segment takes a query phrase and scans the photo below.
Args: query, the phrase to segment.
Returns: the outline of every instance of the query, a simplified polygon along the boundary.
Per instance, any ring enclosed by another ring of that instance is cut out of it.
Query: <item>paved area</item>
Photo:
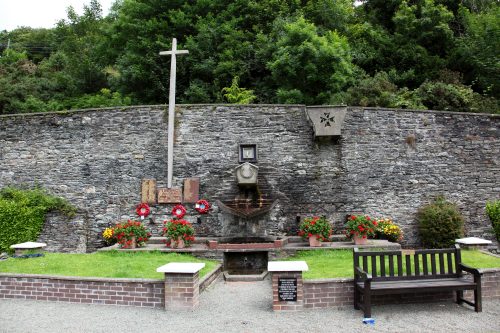
[[[246,333],[275,332],[302,332],[306,333],[325,332],[454,332],[500,332],[500,301],[484,301],[483,313],[475,313],[469,306],[459,306],[451,302],[378,306],[373,306],[373,314],[376,321],[374,326],[362,324],[362,313],[350,307],[341,309],[309,310],[293,313],[274,313],[271,309],[271,287],[269,279],[261,282],[236,282],[226,283],[220,280],[201,295],[200,308],[192,312],[167,312],[163,310],[124,307],[15,300],[0,300],[0,332],[108,332],[242,332]]]

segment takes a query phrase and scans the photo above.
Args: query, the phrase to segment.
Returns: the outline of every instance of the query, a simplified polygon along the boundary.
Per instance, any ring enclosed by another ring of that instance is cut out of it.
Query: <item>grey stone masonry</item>
[[[415,216],[418,209],[441,193],[458,205],[466,221],[465,235],[494,240],[491,224],[484,212],[485,202],[500,198],[500,115],[347,107],[340,138],[314,138],[312,126],[307,119],[305,105],[179,105],[176,110],[173,187],[182,187],[186,178],[200,178],[199,196],[214,205],[209,214],[199,215],[191,202],[186,204],[188,212],[185,218],[194,223],[197,236],[238,236],[297,235],[297,216],[324,215],[334,223],[334,233],[341,233],[347,214],[364,213],[376,217],[390,217],[403,228],[406,245],[419,245]],[[103,245],[101,234],[105,227],[130,218],[137,219],[134,208],[141,200],[141,179],[156,179],[158,187],[167,187],[167,119],[164,106],[135,106],[124,108],[114,108],[53,113],[0,116],[0,187],[39,184],[53,194],[66,198],[81,211],[80,217],[66,223],[73,223],[78,232],[72,236],[71,244],[62,245],[56,250],[75,251],[91,251]],[[237,185],[234,170],[239,164],[238,145],[242,144],[257,144],[259,175],[258,183],[260,196],[276,202],[268,213],[247,219],[234,216],[221,210],[214,203],[218,200],[225,203],[233,201],[241,192]],[[171,218],[172,203],[151,206],[151,215],[144,221],[156,236],[161,230],[163,221]],[[59,230],[55,227],[44,231],[43,240],[49,244],[58,235],[50,235],[50,229]],[[64,218],[51,217],[48,223],[57,224],[64,223]]]

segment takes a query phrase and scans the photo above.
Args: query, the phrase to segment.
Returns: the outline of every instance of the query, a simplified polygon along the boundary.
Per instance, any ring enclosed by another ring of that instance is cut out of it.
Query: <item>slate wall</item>
[[[340,233],[347,214],[364,213],[379,217],[390,217],[404,228],[406,245],[419,244],[414,215],[418,208],[441,193],[458,205],[466,220],[466,235],[492,238],[491,225],[483,210],[487,200],[500,199],[500,117],[496,115],[348,107],[341,140],[313,140],[313,130],[306,117],[305,106],[283,105],[182,105],[177,107],[174,159],[174,186],[182,186],[185,177],[201,177],[200,195],[211,202],[232,200],[239,193],[233,170],[238,164],[238,143],[258,143],[259,183],[266,195],[278,201],[269,213],[253,219],[237,218],[220,210],[216,205],[209,215],[199,216],[188,203],[188,219],[195,223],[198,236],[227,235],[242,236],[296,234],[297,217],[312,214],[326,215],[334,224],[336,233]],[[135,206],[140,200],[141,179],[154,178],[165,188],[167,169],[167,119],[164,106],[138,106],[128,108],[89,110],[28,115],[0,116],[0,187],[11,185],[41,185],[52,193],[66,198],[82,211],[82,223],[74,222],[84,230],[87,252],[103,245],[99,235],[105,227],[121,220],[135,217]],[[164,219],[170,218],[171,205],[156,205],[146,223],[158,235]]]

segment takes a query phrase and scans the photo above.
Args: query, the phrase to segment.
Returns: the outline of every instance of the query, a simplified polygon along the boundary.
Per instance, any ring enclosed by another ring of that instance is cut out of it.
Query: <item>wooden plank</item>
[[[371,273],[373,277],[377,277],[377,269],[376,256],[371,256],[371,265],[372,271]]]
[[[392,278],[394,275],[394,256],[392,255],[390,255],[388,256],[389,260],[389,274]]]
[[[405,255],[406,269],[406,273],[407,277],[408,275],[412,275],[411,272],[411,256],[409,255]]]
[[[428,269],[428,267],[427,254],[423,254],[422,257],[423,274],[426,275],[428,275],[429,274]]]
[[[385,269],[385,257],[382,253],[380,256],[380,276],[384,277],[386,276]]]
[[[435,254],[434,253],[430,253],[431,263],[431,265],[432,275],[436,275],[437,274],[436,271],[437,271],[436,269],[436,265]]]
[[[452,273],[454,272],[453,267],[452,258],[453,254],[448,252],[447,257],[448,273]]]
[[[419,259],[419,255],[418,253],[414,255],[414,275],[420,275],[420,271],[419,266],[420,266]]]
[[[397,255],[398,274],[398,276],[403,276],[403,268],[402,259],[402,255]]]
[[[363,256],[363,270],[368,273],[369,273],[368,267],[367,258],[366,256]]]

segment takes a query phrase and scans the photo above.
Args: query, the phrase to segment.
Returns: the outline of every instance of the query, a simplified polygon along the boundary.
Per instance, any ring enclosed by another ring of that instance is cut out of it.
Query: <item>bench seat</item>
[[[370,285],[372,295],[409,293],[418,292],[437,291],[456,290],[472,290],[476,288],[476,283],[464,278],[449,278],[447,279],[431,279],[415,280],[379,281],[371,282],[371,287]],[[364,288],[364,282],[358,282],[357,284],[358,288]]]

